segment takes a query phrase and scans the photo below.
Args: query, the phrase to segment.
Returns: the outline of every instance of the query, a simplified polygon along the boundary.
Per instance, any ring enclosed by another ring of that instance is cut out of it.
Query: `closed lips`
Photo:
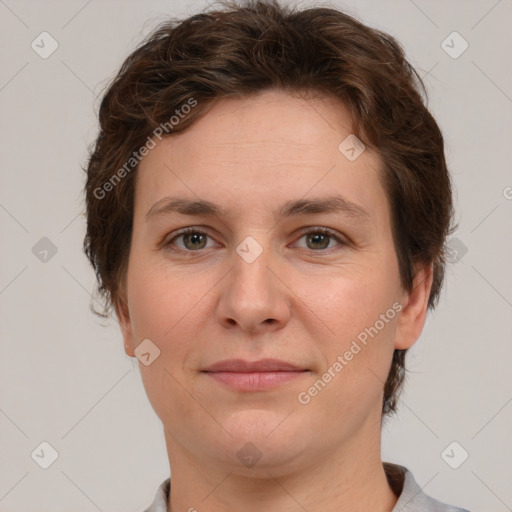
[[[308,371],[308,370],[282,360],[272,359],[263,359],[253,362],[241,359],[232,359],[218,362],[210,366],[203,370],[205,372],[225,372],[248,373],[271,372],[299,372]]]

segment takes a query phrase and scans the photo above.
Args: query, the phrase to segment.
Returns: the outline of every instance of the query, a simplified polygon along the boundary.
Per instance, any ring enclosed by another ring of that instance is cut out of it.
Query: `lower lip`
[[[277,372],[256,372],[252,373],[232,372],[204,372],[209,376],[221,383],[229,387],[242,391],[259,391],[273,388],[309,373],[308,371],[279,371]]]

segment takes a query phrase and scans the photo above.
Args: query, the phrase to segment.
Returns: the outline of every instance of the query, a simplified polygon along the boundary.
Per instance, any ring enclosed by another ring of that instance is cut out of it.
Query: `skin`
[[[395,348],[409,348],[419,336],[424,325],[432,276],[431,266],[418,270],[413,291],[409,294],[401,286],[391,231],[389,204],[380,179],[380,157],[368,148],[352,163],[337,148],[351,132],[351,117],[344,105],[332,97],[310,97],[271,90],[243,99],[222,99],[185,132],[161,140],[142,161],[137,172],[133,232],[124,292],[115,305],[129,357],[143,340],[150,339],[161,353],[149,366],[138,363],[147,395],[163,425],[172,475],[169,511],[260,511],[262,502],[266,511],[391,511],[397,499],[387,483],[380,456],[381,412],[384,384]],[[200,370],[218,361],[233,358],[256,360],[267,357],[286,360],[310,371],[293,380],[262,392],[242,392],[225,387]],[[402,309],[306,406],[298,402],[298,394],[309,389],[363,331],[398,301]],[[336,193],[367,210],[367,218],[338,213],[318,213],[279,219],[275,217],[285,201],[326,197]],[[205,199],[227,208],[226,217],[186,216],[175,212],[145,217],[156,202],[170,195],[194,200]],[[263,252],[250,264],[235,251],[248,235],[258,242]],[[253,467],[246,467],[236,453],[250,441],[263,456]],[[331,228],[344,244],[332,237],[315,241],[301,231],[320,227]],[[207,231],[207,239],[175,238],[177,230],[191,226]]]

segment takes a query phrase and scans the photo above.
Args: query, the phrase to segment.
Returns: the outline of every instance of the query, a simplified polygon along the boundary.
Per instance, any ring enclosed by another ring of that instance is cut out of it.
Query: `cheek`
[[[342,291],[338,291],[330,302],[327,314],[329,326],[333,333],[323,339],[317,341],[317,347],[322,353],[323,367],[319,369],[298,398],[301,404],[309,401],[310,413],[322,419],[326,410],[337,421],[344,422],[349,429],[361,423],[369,411],[380,411],[384,385],[388,374],[394,348],[393,344],[397,314],[390,297],[374,288],[370,290],[358,285],[351,287],[347,285]]]
[[[392,305],[396,299],[396,283],[386,277],[384,272],[379,275],[369,269],[367,271],[359,272],[355,275],[344,276],[339,279],[328,282],[317,293],[319,311],[324,311],[322,316],[326,318],[326,322],[335,334],[345,339],[349,337],[355,337],[366,328],[374,324]]]
[[[151,340],[160,352],[158,356],[147,366],[139,362],[140,375],[148,398],[155,412],[165,424],[169,423],[169,417],[173,416],[178,409],[185,415],[194,413],[194,403],[184,390],[182,374],[183,366],[192,348],[186,341],[193,338],[198,327],[192,320],[200,309],[197,304],[200,298],[187,290],[188,286],[184,279],[164,272],[159,264],[149,265],[146,259],[134,257],[131,261],[127,278],[129,306],[133,336],[135,347],[146,339]]]
[[[318,312],[330,329],[330,334],[322,347],[325,357],[324,364],[331,369],[336,362],[340,362],[344,368],[335,374],[344,374],[349,386],[356,392],[358,387],[373,384],[378,388],[385,382],[393,351],[396,323],[401,307],[394,292],[397,284],[383,272],[380,277],[376,273],[368,272],[364,276],[359,276],[353,279],[344,279],[330,285]],[[389,272],[392,278],[394,273]],[[335,368],[340,369],[339,364]]]
[[[146,338],[162,341],[170,337],[175,325],[192,312],[194,307],[200,300],[200,293],[191,284],[191,280],[186,278],[178,271],[170,273],[168,269],[163,268],[161,262],[152,263],[147,257],[135,255],[131,262],[127,278],[129,305],[133,331],[136,341]]]
[[[212,314],[211,305],[204,294],[215,285],[215,277],[205,272],[204,276],[193,275],[178,268],[171,271],[164,260],[150,262],[148,257],[137,256],[132,259],[128,275],[128,298],[133,336],[135,347],[147,338],[154,343],[160,352],[158,356],[150,366],[139,365],[140,370],[148,396],[159,399],[159,395],[179,397],[181,392],[179,385],[170,374],[177,376],[186,373],[197,364],[197,353],[202,353],[202,341],[207,331],[206,323],[211,322]],[[161,407],[167,407],[168,403],[163,403]]]

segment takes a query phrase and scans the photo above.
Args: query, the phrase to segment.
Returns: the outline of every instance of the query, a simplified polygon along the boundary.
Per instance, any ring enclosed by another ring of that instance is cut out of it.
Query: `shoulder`
[[[144,512],[167,512],[170,486],[170,477],[162,482],[158,488],[152,503]]]
[[[424,493],[409,470],[403,466],[388,463],[384,463],[384,468],[389,482],[394,491],[400,496],[392,512],[471,512],[466,509],[461,508],[444,503],[431,497]],[[157,490],[152,504],[143,512],[167,512],[170,486],[170,477],[161,483]]]
[[[447,504],[433,498],[424,493],[409,470],[403,466],[388,463],[384,463],[384,468],[389,482],[391,486],[399,496],[399,498],[392,512],[469,512],[468,510]]]

